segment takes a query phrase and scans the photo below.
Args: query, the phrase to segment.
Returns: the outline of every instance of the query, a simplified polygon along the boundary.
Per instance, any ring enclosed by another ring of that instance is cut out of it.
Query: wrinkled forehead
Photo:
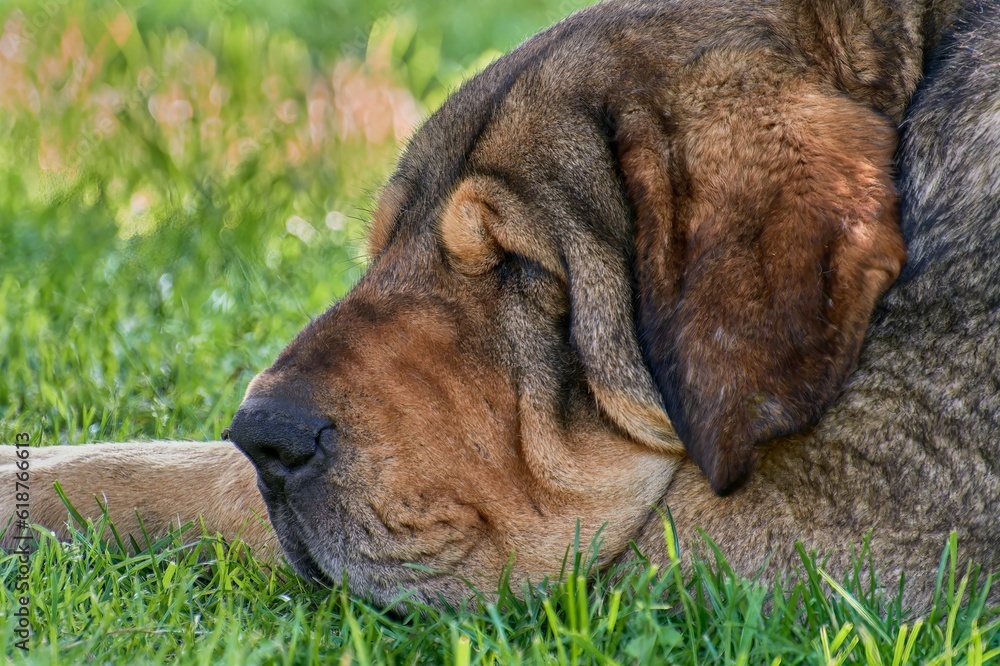
[[[506,165],[516,164],[527,157],[526,152],[554,157],[560,152],[556,145],[538,145],[552,136],[552,126],[542,136],[537,130],[544,121],[559,118],[564,125],[573,114],[553,106],[565,104],[570,89],[583,83],[580,79],[567,80],[565,68],[551,58],[560,42],[573,38],[573,26],[567,23],[556,27],[530,40],[465,83],[419,128],[404,152],[393,175],[379,197],[369,235],[369,254],[375,258],[398,232],[422,231],[452,189],[468,171],[474,159],[487,155],[484,164],[498,165],[497,156],[507,155],[502,161]],[[581,127],[561,128],[568,142],[581,139]],[[571,166],[574,160],[566,159],[561,164]],[[496,147],[492,152],[484,151],[487,145]]]
[[[433,220],[443,201],[466,170],[469,158],[481,134],[492,118],[495,107],[503,98],[516,78],[507,73],[508,67],[499,67],[495,64],[465,84],[434,113],[413,136],[390,179],[379,196],[369,233],[368,250],[371,257],[376,258],[397,234],[404,233],[407,237],[424,235],[432,231],[428,223]]]
[[[368,251],[375,259],[392,243],[405,243],[408,251],[430,248],[439,232],[440,220],[454,192],[468,179],[487,179],[508,194],[504,200],[518,203],[517,208],[527,212],[534,233],[541,234],[552,240],[564,234],[570,240],[571,228],[585,223],[587,234],[615,236],[607,239],[617,245],[629,238],[629,225],[620,213],[624,208],[622,191],[601,112],[584,106],[565,91],[547,95],[543,104],[537,101],[541,88],[551,93],[552,85],[541,86],[541,72],[530,71],[516,82],[463,154],[450,164],[444,163],[444,153],[433,143],[434,127],[424,128],[417,134],[402,163],[381,192],[369,230]],[[512,210],[503,210],[504,217],[513,214]],[[586,220],[600,223],[587,225]]]

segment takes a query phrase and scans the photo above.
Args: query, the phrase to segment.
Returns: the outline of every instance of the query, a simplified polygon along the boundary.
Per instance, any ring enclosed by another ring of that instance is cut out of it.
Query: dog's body
[[[618,3],[596,7],[536,38],[465,87],[418,134],[383,196],[372,233],[375,259],[368,275],[344,301],[308,327],[252,385],[233,426],[233,439],[255,462],[272,522],[292,563],[306,576],[340,580],[384,603],[411,584],[426,599],[464,595],[461,583],[397,566],[409,560],[489,586],[510,551],[519,575],[537,578],[554,571],[579,522],[584,538],[606,524],[604,562],[626,555],[633,538],[654,558],[663,554],[663,528],[651,504],[668,505],[685,543],[703,526],[742,572],[792,564],[794,541],[831,554],[836,569],[868,531],[885,576],[907,571],[910,602],[925,602],[931,572],[949,531],[958,530],[964,554],[989,567],[1000,542],[1000,271],[992,253],[1000,237],[1000,122],[998,6],[977,3],[935,52],[929,82],[909,113],[901,155],[902,227],[911,255],[902,276],[875,312],[856,371],[817,425],[809,427],[851,369],[872,305],[899,269],[901,256],[889,170],[895,121],[918,81],[922,51],[934,47],[951,11],[904,10],[892,3],[813,4],[788,0],[762,10],[735,3]],[[103,492],[120,530],[130,531],[137,506],[154,532],[203,512],[211,528],[263,543],[267,536],[245,516],[264,511],[251,464],[232,445],[179,443],[34,450],[36,489],[58,478],[78,509]],[[66,516],[55,496],[33,491],[32,520],[57,530]],[[685,445],[718,490],[731,490],[761,458],[749,483],[726,498],[714,494],[697,464],[682,457]]]

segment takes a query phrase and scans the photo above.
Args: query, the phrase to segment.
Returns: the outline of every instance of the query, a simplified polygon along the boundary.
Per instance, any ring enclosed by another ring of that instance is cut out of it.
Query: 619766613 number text
[[[30,474],[29,449],[30,435],[22,432],[15,435],[16,450],[14,492],[15,506],[14,521],[7,529],[15,530],[14,537],[16,545],[12,553],[19,556],[14,588],[17,601],[17,608],[14,612],[15,623],[14,632],[17,638],[14,646],[27,651],[30,634],[30,602],[29,583],[31,544],[32,536],[30,532]]]

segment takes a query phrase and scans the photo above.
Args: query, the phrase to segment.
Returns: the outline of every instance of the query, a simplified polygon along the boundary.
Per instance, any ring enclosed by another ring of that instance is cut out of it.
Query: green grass
[[[415,9],[392,0],[277,3],[247,0],[148,3],[67,1],[0,5],[0,362],[0,442],[28,431],[34,446],[143,438],[214,439],[228,423],[250,378],[309,320],[346,291],[365,267],[361,241],[373,193],[388,170],[410,123],[436,106],[463,77],[535,30],[574,10],[583,0],[427,2]],[[94,540],[99,528],[82,528],[69,545],[43,539],[28,567],[33,634],[28,654],[14,647],[17,557],[0,555],[0,630],[5,654],[16,663],[539,663],[902,663],[938,659],[941,664],[973,664],[999,655],[998,610],[983,607],[986,581],[954,569],[954,544],[944,544],[938,600],[931,615],[917,620],[854,574],[839,589],[806,554],[799,582],[773,588],[732,575],[721,559],[700,562],[692,569],[640,566],[617,572],[592,572],[589,551],[570,557],[562,580],[528,590],[521,600],[502,584],[497,603],[477,601],[445,613],[415,606],[399,617],[367,605],[341,590],[313,590],[285,569],[268,570],[237,545],[199,537],[197,526],[132,554]]]
[[[287,664],[323,663],[570,664],[725,663],[748,664],[985,664],[1000,658],[1000,628],[995,612],[985,608],[986,585],[973,574],[956,572],[954,539],[945,549],[936,604],[928,616],[914,619],[862,581],[857,569],[843,585],[829,581],[815,559],[803,554],[803,573],[796,584],[769,587],[734,575],[720,557],[683,570],[676,562],[662,571],[643,563],[610,572],[595,572],[588,551],[569,558],[561,579],[520,590],[517,596],[503,580],[494,603],[477,596],[464,607],[444,612],[414,604],[398,615],[368,605],[340,589],[312,589],[286,569],[269,570],[248,556],[241,544],[227,544],[209,537],[193,540],[179,531],[131,556],[98,540],[103,524],[78,531],[70,545],[45,539],[30,561],[29,584],[35,601],[32,651],[14,656],[29,663],[248,663]],[[9,652],[15,638],[9,617],[0,619],[0,634]],[[0,575],[14,577],[15,557],[0,558]]]

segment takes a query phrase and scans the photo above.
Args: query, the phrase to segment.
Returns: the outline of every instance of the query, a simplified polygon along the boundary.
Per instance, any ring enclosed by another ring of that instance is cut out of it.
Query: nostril
[[[323,431],[334,427],[330,420],[311,414],[299,407],[283,400],[271,398],[252,398],[244,403],[237,412],[229,429],[229,439],[248,456],[257,468],[262,480],[269,485],[280,481],[288,474],[305,465],[314,457]]]
[[[292,470],[302,466],[309,461],[314,454],[315,446],[311,452],[304,449],[292,451],[287,448],[282,448],[267,446],[262,447],[264,455],[280,461],[287,469]]]
[[[316,448],[318,449],[328,457],[334,455],[338,434],[336,426],[331,424],[319,430],[316,436]]]

